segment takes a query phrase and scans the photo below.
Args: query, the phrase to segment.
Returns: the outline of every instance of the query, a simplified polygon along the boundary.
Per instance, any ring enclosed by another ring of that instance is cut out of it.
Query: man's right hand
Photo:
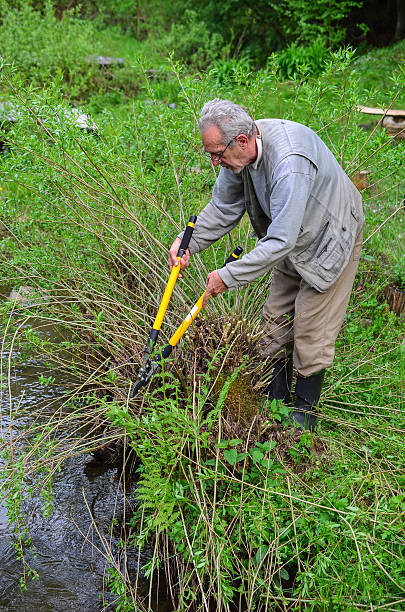
[[[178,263],[177,254],[180,247],[181,242],[181,238],[176,238],[170,248],[168,261],[170,270],[172,270],[173,265],[177,267]],[[181,257],[180,262],[181,270],[184,270],[189,265],[190,261],[190,253],[188,249],[187,249],[185,254]]]

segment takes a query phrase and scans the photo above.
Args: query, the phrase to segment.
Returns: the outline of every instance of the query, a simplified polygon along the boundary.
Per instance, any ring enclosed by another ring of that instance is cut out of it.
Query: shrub
[[[75,10],[65,11],[61,20],[57,19],[52,2],[46,2],[43,12],[37,10],[29,3],[21,3],[16,10],[10,3],[4,0],[0,6],[0,54],[6,63],[14,64],[26,82],[40,85],[63,75],[65,93],[74,98],[78,98],[91,87],[96,70],[86,60],[87,56],[95,53],[94,26],[90,21],[80,19]]]
[[[293,42],[296,40],[300,43],[309,45],[314,40],[321,37],[329,48],[334,48],[345,41],[346,31],[342,25],[342,21],[350,12],[353,8],[362,6],[365,0],[314,0],[310,3],[303,0],[288,0],[288,2],[282,1],[278,7],[278,17],[283,19],[283,28],[289,41]]]
[[[201,19],[200,15],[194,10],[189,9],[184,12],[184,18],[178,23],[174,23],[171,28],[169,33],[162,39],[161,48],[167,52],[174,51],[174,58],[181,59],[196,68],[201,69],[207,67],[209,63],[219,58],[228,56],[229,49],[220,33],[210,32],[209,28]]]
[[[329,55],[325,42],[322,38],[318,38],[311,44],[306,46],[295,42],[291,43],[288,47],[277,54],[280,71],[280,77],[284,79],[292,79],[304,71],[308,75],[319,74],[324,66]]]
[[[228,59],[221,59],[212,63],[210,73],[214,80],[220,84],[240,84],[238,85],[246,84],[247,80],[252,69],[250,60],[246,58],[241,59],[232,58]]]

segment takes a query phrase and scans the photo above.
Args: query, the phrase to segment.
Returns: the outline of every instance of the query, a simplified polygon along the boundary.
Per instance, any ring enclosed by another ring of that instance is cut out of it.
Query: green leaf
[[[243,440],[241,439],[233,439],[228,442],[229,446],[236,446],[243,443]]]
[[[330,517],[328,513],[326,512],[321,512],[320,515],[320,522],[326,524],[324,523],[328,523],[330,521]]]
[[[224,453],[224,458],[232,465],[233,465],[237,462],[238,454],[236,450],[237,449],[232,449],[228,450],[225,450]]]
[[[264,457],[264,453],[259,449],[256,447],[255,447],[250,450],[250,451],[252,458],[253,464],[255,464],[259,462]]]
[[[267,546],[260,546],[257,551],[255,557],[255,562],[258,564],[263,560],[265,556],[269,549],[269,547]]]
[[[238,445],[243,443],[243,440],[239,439],[234,439],[230,440],[222,440],[214,446],[217,448],[222,449],[238,446]]]
[[[248,458],[248,453],[246,452],[241,452],[243,453],[238,453],[236,462],[240,462],[246,459],[247,456]]]
[[[391,506],[396,506],[402,503],[403,500],[405,496],[402,494],[398,494],[400,495],[394,496],[390,499],[389,504]]]
[[[229,441],[225,440],[226,441],[221,441],[218,443],[216,443],[215,447],[219,449],[224,449],[229,447]]]
[[[289,407],[283,404],[280,404],[278,408],[278,413],[282,415],[283,416],[288,416],[290,410]]]
[[[285,568],[282,568],[280,571],[280,577],[284,580],[289,580],[289,575]]]
[[[278,444],[274,441],[265,441],[267,442],[260,443],[256,443],[256,445],[257,447],[267,451],[273,450],[272,449]]]

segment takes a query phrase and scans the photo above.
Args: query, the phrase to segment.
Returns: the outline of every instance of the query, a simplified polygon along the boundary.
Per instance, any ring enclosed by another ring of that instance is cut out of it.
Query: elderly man
[[[210,297],[244,285],[274,269],[269,293],[263,308],[264,332],[262,344],[263,355],[273,357],[273,368],[267,392],[269,398],[290,402],[293,362],[297,372],[294,409],[291,417],[300,428],[313,430],[316,423],[316,406],[320,397],[325,369],[333,363],[335,342],[347,308],[361,250],[363,217],[361,196],[323,141],[310,129],[298,123],[279,119],[263,119],[255,121],[239,106],[227,100],[214,99],[203,106],[199,122],[200,133],[204,149],[215,166],[220,165],[221,169],[213,189],[211,200],[199,215],[188,251],[179,262],[183,270],[189,263],[190,255],[203,250],[235,227],[246,210],[258,239],[257,245],[240,259],[208,274],[204,305]],[[177,238],[170,249],[169,266],[177,265],[176,255],[181,240]]]

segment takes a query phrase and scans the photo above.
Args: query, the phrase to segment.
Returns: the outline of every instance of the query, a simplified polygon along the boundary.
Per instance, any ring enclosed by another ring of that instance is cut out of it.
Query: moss
[[[228,392],[223,411],[224,418],[231,422],[242,423],[247,425],[251,423],[254,417],[258,415],[260,410],[260,402],[252,387],[250,375],[246,374],[240,374],[231,384]],[[230,373],[222,373],[218,378],[213,391],[218,395]]]

